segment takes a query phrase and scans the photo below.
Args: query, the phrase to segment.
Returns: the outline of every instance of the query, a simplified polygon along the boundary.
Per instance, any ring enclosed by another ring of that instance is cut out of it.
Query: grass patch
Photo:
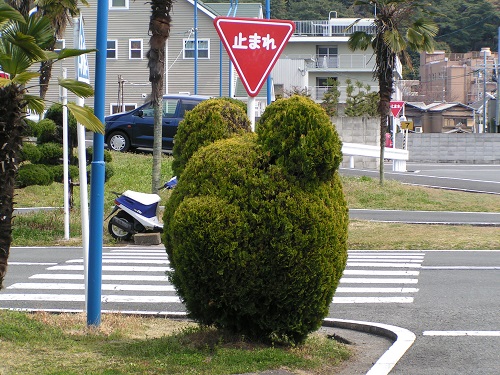
[[[159,318],[144,318],[116,315],[103,315],[102,323],[98,328],[86,327],[84,314],[68,314],[54,315],[46,313],[29,314],[3,310],[0,314],[1,321],[0,330],[0,355],[2,359],[0,373],[31,375],[58,374],[62,375],[85,374],[201,374],[206,375],[243,373],[282,368],[293,370],[300,369],[302,374],[321,374],[330,373],[334,366],[349,358],[350,353],[347,347],[319,333],[312,333],[304,345],[297,347],[272,347],[259,344],[210,328],[203,328],[193,323]]]
[[[350,177],[342,176],[344,191],[350,208],[446,211],[500,212],[500,196],[435,189],[405,185],[396,181],[388,180],[380,187],[378,180],[367,177]],[[350,249],[428,249],[498,249],[498,228],[487,228],[459,226],[419,225],[352,222],[349,228],[349,241],[348,245]],[[64,217],[62,209],[58,211],[19,215],[14,219],[13,234],[13,246],[81,245],[80,210],[80,196],[79,187],[74,187],[74,207],[70,215],[70,241],[64,241]],[[128,189],[143,192],[151,191],[152,154],[148,154],[112,152],[114,175],[105,185],[105,215],[109,214],[113,206],[114,196],[113,191],[122,192]],[[36,207],[51,206],[62,207],[63,184],[54,183],[49,186],[33,186],[16,190],[16,207]],[[163,155],[162,166],[162,175],[166,182],[172,175],[172,156]],[[104,223],[104,243],[108,246],[117,244],[107,232],[107,223]],[[167,190],[159,192],[163,203],[169,198],[171,191]]]

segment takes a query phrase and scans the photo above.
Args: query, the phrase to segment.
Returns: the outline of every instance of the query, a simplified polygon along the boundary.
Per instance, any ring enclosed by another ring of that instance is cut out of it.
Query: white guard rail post
[[[354,156],[360,156],[378,158],[380,155],[380,147],[378,146],[361,144],[351,143],[343,143],[342,150],[343,155],[350,157],[349,164],[349,168],[354,168]],[[384,158],[386,159],[393,160],[393,171],[402,172],[406,172],[406,161],[409,160],[409,151],[401,149],[393,148],[387,148],[387,146],[384,150]]]

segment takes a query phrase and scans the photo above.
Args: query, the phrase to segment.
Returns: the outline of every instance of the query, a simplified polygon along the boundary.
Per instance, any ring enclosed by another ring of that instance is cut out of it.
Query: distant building
[[[460,103],[445,103],[437,102],[426,105],[424,102],[406,102],[405,107],[405,115],[408,121],[412,121],[416,132],[429,133],[441,133],[464,132],[471,133],[475,131],[474,126],[475,122],[474,115],[474,108]]]

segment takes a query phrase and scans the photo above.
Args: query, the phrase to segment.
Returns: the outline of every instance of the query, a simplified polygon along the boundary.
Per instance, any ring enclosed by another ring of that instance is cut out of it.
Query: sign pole
[[[256,103],[255,97],[249,96],[248,95],[247,106],[247,115],[249,118],[251,122],[251,128],[252,132],[255,132],[255,101]]]

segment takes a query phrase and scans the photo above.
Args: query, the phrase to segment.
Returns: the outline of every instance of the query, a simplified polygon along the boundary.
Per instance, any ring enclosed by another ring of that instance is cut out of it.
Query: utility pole
[[[486,105],[487,105],[486,95],[487,69],[487,57],[491,55],[490,49],[488,47],[484,47],[480,50],[483,55],[484,59],[483,81],[483,120],[482,129],[480,129],[479,133],[484,133],[486,129],[487,113]]]

